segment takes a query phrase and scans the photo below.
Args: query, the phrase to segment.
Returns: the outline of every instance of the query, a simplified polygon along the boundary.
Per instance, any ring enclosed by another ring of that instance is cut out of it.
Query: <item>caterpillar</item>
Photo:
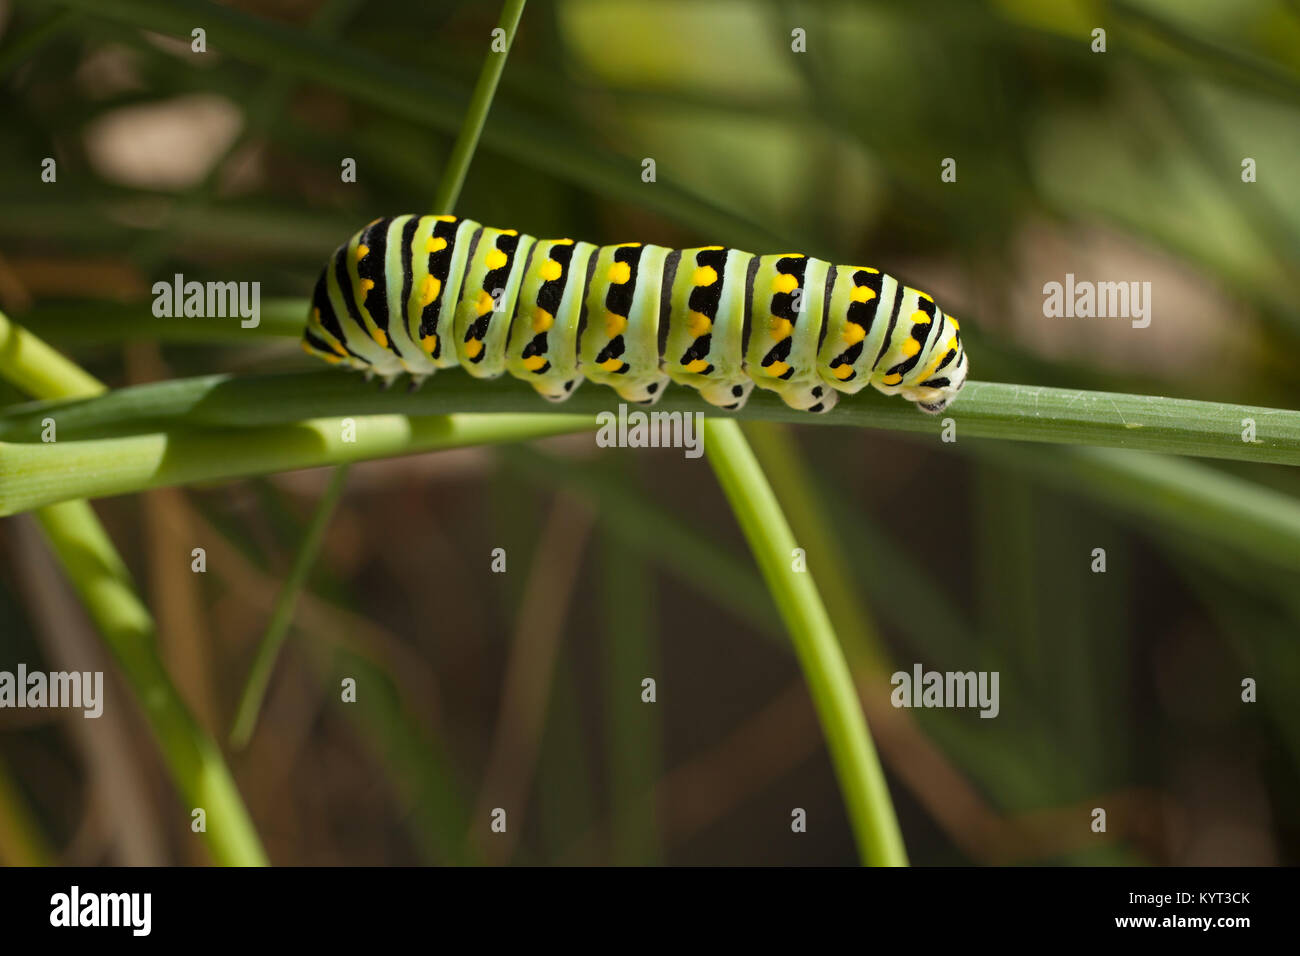
[[[757,255],[720,246],[675,250],[639,242],[600,246],[568,239],[542,239],[448,215],[404,215],[373,220],[334,252],[316,282],[302,345],[309,354],[391,380],[408,372],[415,386],[437,369],[460,365],[473,376],[492,379],[506,370],[552,401],[564,401],[584,378],[612,387],[624,401],[656,403],[670,381],[693,387],[711,404],[731,411],[744,406],[754,386],[776,391],[791,408],[823,413],[835,405],[838,393],[855,393],[869,384],[885,394],[899,394],[933,414],[950,404],[965,382],[969,366],[956,320],[942,312],[930,296],[870,267],[839,266],[801,254]]]

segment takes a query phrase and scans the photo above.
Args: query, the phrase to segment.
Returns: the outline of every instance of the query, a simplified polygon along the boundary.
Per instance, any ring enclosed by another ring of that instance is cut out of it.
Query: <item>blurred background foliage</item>
[[[536,234],[686,246],[715,242],[873,264],[931,292],[963,322],[976,378],[1297,407],[1293,358],[1300,347],[1300,6],[1290,0],[759,2],[755,0],[537,0],[529,6],[457,211]],[[673,451],[600,451],[582,435],[525,448],[473,449],[355,466],[248,749],[228,755],[271,860],[280,863],[853,863],[854,849],[810,704],[769,599],[707,469]],[[1297,863],[1300,659],[1294,558],[1225,545],[1177,492],[1222,477],[1298,493],[1289,468],[1156,461],[1159,481],[1139,482],[1137,458],[983,441],[941,446],[890,434],[755,425],[747,428],[801,539],[857,675],[914,863]],[[73,3],[0,3],[0,307],[113,385],[209,372],[309,367],[294,342],[317,269],[337,243],[373,216],[427,209],[498,13],[496,4],[333,0],[83,0]],[[270,607],[327,477],[315,471],[96,503],[154,614],[170,671],[201,723],[223,740]],[[0,860],[184,863],[203,859],[135,714],[105,720],[0,710]],[[97,641],[23,517],[0,523],[0,668],[87,660]],[[149,288],[181,271],[187,279],[262,282],[262,326],[152,318]],[[932,670],[1000,670],[1001,712],[893,710],[886,675],[917,662]],[[1153,323],[1042,317],[1042,286],[1069,273],[1081,279],[1152,282]],[[339,676],[357,676],[364,689],[354,707],[336,703]],[[511,807],[509,837],[485,837],[488,811]],[[659,703],[639,703],[641,677],[658,679]],[[808,809],[809,833],[790,833],[791,808]],[[1259,680],[1260,703],[1240,702],[1244,676]],[[209,53],[190,52],[191,28],[208,29]],[[495,547],[507,549],[508,574],[487,573]],[[190,550],[207,548],[208,573],[190,573]],[[1091,808],[1108,809],[1108,833],[1090,832]],[[57,159],[58,183],[40,182],[43,158]],[[342,158],[356,158],[357,183],[339,181]],[[1091,573],[1093,548],[1106,549],[1107,573]],[[806,30],[807,53],[791,53],[792,29]],[[957,160],[957,182],[940,182],[945,157]],[[1256,160],[1258,182],[1242,183],[1243,158]],[[656,160],[657,182],[641,182],[643,158]],[[1106,53],[1092,52],[1094,28],[1106,29]]]

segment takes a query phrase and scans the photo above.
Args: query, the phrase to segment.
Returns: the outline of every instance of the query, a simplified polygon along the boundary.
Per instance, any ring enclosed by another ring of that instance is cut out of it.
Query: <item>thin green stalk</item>
[[[298,549],[290,575],[279,592],[268,627],[260,643],[256,659],[240,702],[232,734],[232,745],[239,749],[246,745],[251,735],[271,673],[288,629],[298,594],[313,564],[322,539],[345,486],[349,467],[346,462],[337,466],[326,491],[316,509],[307,532]],[[434,200],[434,214],[450,213],[458,199],[498,85],[526,0],[506,0],[499,26],[506,32],[506,50],[490,52],[484,63],[467,112]]]
[[[77,499],[39,509],[37,516],[55,552],[101,634],[107,642],[145,714],[187,809],[203,808],[207,820],[204,836],[214,861],[221,865],[265,865],[267,860],[255,830],[217,745],[198,725],[176,691],[158,655],[153,619],[134,591],[128,572],[88,503]]]
[[[174,687],[159,656],[153,619],[135,592],[128,571],[90,505],[85,500],[61,500],[36,512],[53,550],[117,662],[146,717],[179,792],[191,809],[203,808],[207,819],[203,837],[215,862],[225,865],[264,865],[268,862],[250,818],[217,745],[199,726]],[[94,394],[105,389],[101,383],[0,313],[0,375],[46,398]],[[0,465],[0,477],[10,480],[7,468]]]
[[[17,513],[71,498],[93,498],[137,492],[149,488],[241,477],[436,450],[515,441],[594,429],[594,419],[582,416],[523,416],[478,414],[416,418],[396,415],[356,418],[356,441],[350,440],[349,419],[312,419],[285,426],[229,431],[182,431],[153,433],[97,440],[0,445],[0,515]]]
[[[11,322],[0,312],[0,374],[21,390],[41,398],[81,398],[101,394],[107,390],[104,385],[24,328]]]
[[[973,381],[943,415],[925,415],[903,400],[865,392],[845,399],[829,412],[817,415],[788,408],[775,393],[758,389],[734,418],[880,428],[931,435],[939,449],[950,447],[942,439],[997,438],[1022,441],[1119,447],[1197,456],[1300,465],[1300,411],[1139,395]],[[0,415],[0,442],[39,441],[46,415],[57,418],[60,436],[88,436],[186,426],[276,425],[311,417],[381,414],[440,415],[461,412],[511,412],[540,415],[597,414],[617,406],[617,399],[606,389],[588,385],[562,404],[544,403],[529,386],[508,376],[488,381],[455,372],[441,374],[417,391],[385,389],[336,369],[311,372],[248,376],[213,375],[128,387],[85,401],[24,405]],[[669,388],[654,410],[716,412],[692,388]],[[1254,423],[1254,441],[1243,440],[1246,419]]]
[[[288,632],[299,593],[314,563],[327,527],[343,490],[347,474],[347,465],[337,467],[318,505],[296,554],[292,567],[277,596],[272,615],[261,642],[238,706],[230,737],[230,744],[233,749],[242,750],[250,740],[279,651]]]
[[[906,853],[884,776],[871,739],[850,672],[810,573],[792,570],[792,556],[796,543],[781,508],[736,422],[723,419],[706,419],[704,436],[706,453],[742,529],[788,629],[824,732],[862,860],[869,865],[907,865]]]
[[[527,0],[506,0],[497,26],[506,33],[505,51],[490,52],[481,69],[470,101],[470,105],[455,142],[445,171],[439,184],[433,203],[434,214],[448,214],[454,209],[481,136]]]

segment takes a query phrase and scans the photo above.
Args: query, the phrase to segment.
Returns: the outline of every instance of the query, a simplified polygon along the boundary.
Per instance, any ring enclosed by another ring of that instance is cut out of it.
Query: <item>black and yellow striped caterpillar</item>
[[[302,345],[310,354],[390,379],[407,372],[418,382],[439,368],[461,365],[475,377],[490,378],[508,371],[554,402],[566,399],[584,377],[612,387],[625,401],[655,403],[669,380],[696,388],[707,401],[728,410],[742,407],[754,385],[775,391],[793,408],[821,413],[834,406],[838,392],[854,393],[869,384],[887,394],[901,394],[927,412],[939,412],[951,402],[966,380],[968,365],[956,321],[942,312],[931,298],[870,267],[837,266],[802,254],[757,255],[717,246],[678,250],[638,243],[599,246],[567,239],[545,240],[451,216],[408,215],[374,220],[336,250],[317,281]]]

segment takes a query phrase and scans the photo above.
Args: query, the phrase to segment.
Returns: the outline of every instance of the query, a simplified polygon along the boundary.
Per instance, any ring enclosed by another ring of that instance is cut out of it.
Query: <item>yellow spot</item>
[[[573,245],[575,240],[568,238],[563,239],[554,240],[554,245]]]
[[[365,257],[369,252],[369,247],[364,244],[359,244],[356,249],[355,254],[356,261],[359,261]]]
[[[793,327],[791,321],[781,318],[773,317],[770,322],[769,329],[770,334],[773,339],[778,341],[786,338],[791,335]]]
[[[539,272],[540,277],[545,281],[553,281],[560,278],[563,272],[562,265],[558,262],[552,259],[548,259],[541,267]]]
[[[430,334],[425,336],[421,340],[421,344],[423,349],[427,354],[432,355],[437,348],[438,338],[436,334]]]
[[[484,315],[493,310],[495,302],[491,294],[485,290],[480,290],[476,305],[477,314],[480,316]]]
[[[901,373],[895,373],[893,374],[885,375],[881,380],[882,384],[889,386],[895,385],[900,383],[902,379]]]
[[[447,247],[447,243],[445,238],[431,236],[426,242],[426,249],[427,253],[432,254],[439,252]]]
[[[441,291],[441,281],[437,278],[430,275],[426,275],[423,282],[421,290],[421,306],[427,306],[437,298]]]
[[[486,254],[485,261],[485,265],[488,270],[495,270],[500,268],[506,264],[507,260],[507,255],[502,251],[498,249],[493,249]]]
[[[612,339],[625,331],[627,324],[627,318],[611,312],[606,312],[605,319],[605,328],[608,339]]]
[[[386,348],[388,344],[386,333],[382,329],[376,328],[371,335],[374,341],[382,347]]]
[[[920,344],[915,338],[909,338],[903,342],[902,351],[905,357],[911,357],[916,355],[920,350]]]
[[[625,243],[616,244],[613,248],[633,248],[640,247],[642,244],[638,242],[627,242]]]
[[[792,275],[783,273],[778,275],[773,279],[772,286],[773,291],[777,293],[792,293],[798,286],[798,281],[796,277]]]
[[[695,269],[692,282],[696,286],[707,286],[711,285],[717,281],[718,275],[715,269],[711,266],[705,265]]]
[[[308,354],[314,356],[322,354],[314,349],[305,339],[300,340],[300,347]]]
[[[534,312],[532,322],[532,328],[534,333],[539,333],[547,331],[552,327],[554,319],[553,315],[541,307],[537,307]]]
[[[509,236],[514,236],[518,235],[517,230],[509,229],[507,230],[500,230],[501,234]]]
[[[334,351],[341,357],[347,357],[347,352],[343,347],[337,343],[332,343],[331,346]]]
[[[850,295],[851,302],[866,303],[876,296],[876,292],[871,288],[864,286],[857,286],[852,291]]]
[[[856,323],[850,322],[846,324],[842,336],[842,340],[847,345],[852,345],[862,341],[865,336],[865,329]]]
[[[713,245],[715,246],[700,247],[705,251],[720,251],[724,249],[724,247],[719,245]]]
[[[712,327],[712,323],[708,316],[696,311],[690,311],[687,323],[687,331],[694,337],[699,337],[709,333]]]
[[[472,339],[465,343],[462,351],[467,357],[472,359],[478,356],[483,350],[483,341],[476,339]]]
[[[360,284],[362,291],[362,299],[364,300],[369,292],[374,288],[375,284],[373,280],[369,279],[363,279]]]
[[[624,262],[615,262],[609,269],[607,274],[608,278],[611,283],[619,284],[626,283],[630,278],[631,273],[629,264]]]
[[[931,316],[920,310],[915,310],[910,317],[913,324],[922,325],[928,325],[931,321]]]
[[[448,222],[455,221],[456,216],[452,215],[439,215],[432,217],[437,221]]]
[[[623,361],[617,358],[611,358],[597,364],[606,371],[615,372],[623,367]]]
[[[523,359],[523,364],[526,369],[530,371],[535,372],[541,369],[546,364],[547,360],[544,356],[538,355],[534,355]]]
[[[916,290],[910,290],[915,292],[918,297],[930,302],[934,301],[932,297],[928,294],[922,291]]]
[[[959,330],[959,324],[957,320],[950,315],[946,316],[947,320],[951,323],[954,329]]]
[[[331,365],[337,364],[343,360],[338,357],[324,354],[318,356]]]
[[[772,377],[779,377],[791,369],[789,364],[781,361],[775,361],[764,370]]]
[[[833,369],[833,373],[837,379],[844,380],[848,379],[854,374],[854,370],[852,366],[848,364],[843,364]]]
[[[696,359],[682,366],[685,372],[692,373],[703,373],[710,363],[705,359]]]

